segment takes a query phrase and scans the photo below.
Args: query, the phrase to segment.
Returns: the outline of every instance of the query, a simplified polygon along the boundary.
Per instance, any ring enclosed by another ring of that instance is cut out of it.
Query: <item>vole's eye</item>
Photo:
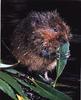
[[[58,29],[56,28],[54,28],[54,32],[58,32]]]
[[[41,22],[37,19],[34,21],[39,24]]]

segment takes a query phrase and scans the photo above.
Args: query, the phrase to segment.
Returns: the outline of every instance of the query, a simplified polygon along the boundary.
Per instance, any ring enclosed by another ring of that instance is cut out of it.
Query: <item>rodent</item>
[[[24,65],[27,66],[28,70],[31,71],[50,71],[54,69],[56,65],[56,59],[55,55],[60,44],[64,43],[68,41],[69,41],[70,37],[70,28],[63,20],[59,15],[56,10],[52,11],[31,11],[27,16],[27,17],[22,20],[16,27],[12,35],[11,42],[11,49],[13,54],[16,58],[18,60]]]

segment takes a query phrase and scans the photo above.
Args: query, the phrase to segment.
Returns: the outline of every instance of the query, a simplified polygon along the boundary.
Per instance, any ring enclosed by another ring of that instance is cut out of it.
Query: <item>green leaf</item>
[[[35,79],[33,83],[35,84],[33,85],[31,85],[19,79],[17,79],[18,81],[19,82],[23,85],[30,88],[31,89],[40,95],[40,96],[48,98],[50,100],[73,100],[71,98],[63,93],[58,91],[49,85],[46,84],[38,81],[35,82]]]
[[[69,46],[70,46],[69,42],[64,43],[60,48],[60,50],[61,56],[62,56],[68,53],[69,51]]]
[[[68,42],[64,44],[65,45],[60,46],[59,53],[60,53],[60,57],[58,61],[57,60],[57,65],[56,69],[57,73],[57,77],[59,77],[63,71],[67,62],[67,57],[66,57],[69,51],[69,43]]]
[[[69,96],[57,90],[49,85],[39,81],[35,81],[37,82],[38,85],[39,83],[39,87],[40,86],[44,89],[49,92],[54,96],[55,96],[55,100],[72,100]],[[51,99],[53,100],[53,98]]]
[[[12,68],[8,69],[5,69],[6,72],[17,75],[22,76],[22,77],[26,75],[25,74],[14,69],[10,69]]]
[[[64,69],[66,64],[67,64],[67,59],[68,57],[66,56],[69,56],[69,46],[70,46],[69,42],[66,43],[60,46],[59,51],[59,59],[57,60],[56,73],[56,77],[55,81],[53,85],[55,87],[57,81],[59,77],[62,73]]]
[[[57,78],[61,75],[64,69],[66,64],[67,64],[67,60],[59,59],[61,60],[57,61],[57,70],[56,68],[57,72]]]
[[[53,95],[50,94],[49,96],[47,92],[46,94],[47,91],[43,90],[40,86],[36,86],[36,84],[32,85],[29,84],[19,79],[17,79],[18,81],[19,82],[25,86],[30,88],[32,90],[37,93],[41,96],[44,97],[49,98],[49,100],[54,100],[50,98],[54,98]]]
[[[17,100],[16,95],[11,87],[4,81],[0,79],[0,89],[5,93],[11,97],[12,99]]]
[[[15,89],[21,96],[25,96],[25,95],[19,83],[11,76],[4,72],[1,72],[0,70],[0,79],[2,79],[6,82],[12,87],[14,88],[12,89]]]

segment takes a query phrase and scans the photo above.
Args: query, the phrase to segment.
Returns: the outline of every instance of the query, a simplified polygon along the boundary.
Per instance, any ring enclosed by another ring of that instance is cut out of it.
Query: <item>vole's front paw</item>
[[[51,79],[48,75],[48,72],[46,71],[44,75],[45,76],[39,75],[42,80],[47,83],[51,83],[53,81],[52,78]]]

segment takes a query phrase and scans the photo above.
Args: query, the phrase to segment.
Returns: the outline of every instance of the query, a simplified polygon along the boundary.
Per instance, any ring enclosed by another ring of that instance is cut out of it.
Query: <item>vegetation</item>
[[[47,84],[39,80],[33,78],[33,77],[26,75],[23,73],[22,73],[19,71],[12,68],[8,69],[1,70],[0,73],[0,90],[7,94],[9,96],[14,100],[28,100],[30,99],[27,94],[24,90],[23,87],[26,87],[24,88],[29,89],[33,91],[43,97],[47,98],[49,100],[72,100],[72,98],[65,94],[59,91],[55,88],[56,84],[57,81],[59,77],[62,73],[65,66],[67,62],[67,58],[66,55],[68,54],[69,50],[69,43],[65,43],[64,45],[60,46],[59,53],[58,51],[59,55],[59,59],[57,59],[58,61],[56,68],[56,77],[55,81],[50,84]],[[0,68],[4,67],[4,64],[0,63]],[[24,77],[24,81],[23,79]]]

